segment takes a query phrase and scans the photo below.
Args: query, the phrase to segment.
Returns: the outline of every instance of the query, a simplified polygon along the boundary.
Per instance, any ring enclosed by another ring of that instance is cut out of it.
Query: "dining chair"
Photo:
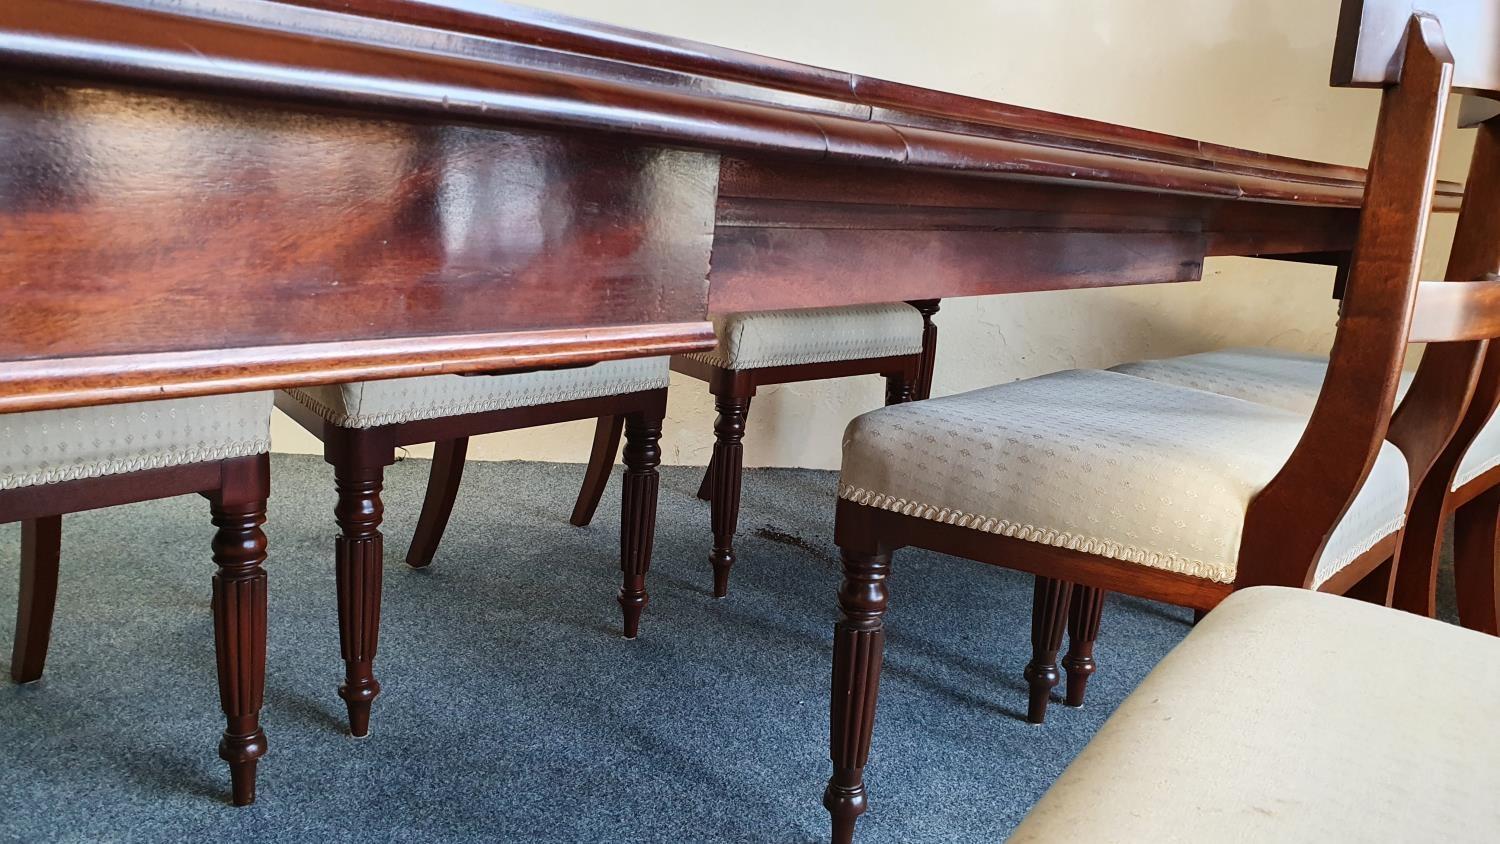
[[[255,802],[257,764],[268,745],[259,721],[265,678],[266,634],[266,539],[262,530],[269,491],[271,392],[0,414],[0,522],[21,522],[20,582],[10,675],[16,683],[40,681],[48,653],[61,565],[62,517],[67,514],[194,493],[207,497],[212,527],[212,610],[220,702],[227,722],[217,750],[230,769],[233,804],[243,806]]]
[[[397,447],[435,441],[435,455],[419,520],[406,559],[410,567],[425,567],[432,562],[455,502],[470,436],[605,416],[624,419],[625,449],[620,564],[624,578],[617,599],[624,617],[624,636],[635,639],[648,597],[645,584],[654,538],[658,486],[659,442],[669,374],[666,357],[608,361],[585,367],[478,376],[441,375],[286,390],[277,394],[276,405],[324,443],[324,459],[332,465],[337,496],[334,515],[339,531],[334,544],[341,650],[347,673],[338,693],[347,705],[352,735],[367,736],[371,705],[381,689],[372,669],[378,642],[383,565],[382,492],[384,468],[394,462]]]
[[[863,779],[876,705],[893,550],[914,546],[1035,574],[1028,721],[1041,722],[1059,675],[1057,659],[1065,626],[1070,637],[1068,699],[1080,703],[1091,673],[1101,596],[1105,589],[1207,611],[1238,589],[1260,585],[1295,586],[1386,602],[1409,498],[1452,436],[1471,397],[1486,338],[1500,333],[1500,282],[1478,281],[1500,268],[1500,243],[1490,222],[1500,218],[1500,147],[1490,124],[1481,129],[1449,267],[1450,282],[1419,282],[1417,276],[1435,182],[1436,159],[1455,66],[1437,18],[1404,10],[1405,40],[1396,42],[1389,27],[1359,25],[1358,13],[1375,7],[1350,0],[1335,59],[1366,49],[1356,77],[1385,85],[1363,205],[1326,378],[1310,415],[1118,372],[1070,371],[868,413],[852,421],[846,434],[834,533],[845,568],[834,638],[830,754],[834,769],[824,796],[837,842],[849,842],[868,801]],[[1433,342],[1412,384],[1401,419],[1391,417],[1407,342]],[[1491,92],[1478,70],[1490,64],[1471,55],[1476,71],[1459,76],[1462,88]],[[1477,7],[1456,7],[1446,22],[1459,29],[1476,25]]]
[[[1153,842],[1158,841],[1486,841],[1500,828],[1499,732],[1490,728],[1488,716],[1500,695],[1500,672],[1472,670],[1500,661],[1500,640],[1367,603],[1296,589],[1257,586],[1229,597],[1163,659],[1125,700],[1007,839],[1013,844],[1073,841]]]
[[[708,383],[716,405],[715,440],[711,460],[696,495],[709,503],[713,545],[709,558],[713,572],[713,593],[716,598],[726,597],[730,572],[737,559],[732,542],[737,529],[742,483],[743,441],[751,401],[760,387],[872,374],[886,377],[886,405],[930,397],[938,329],[932,317],[939,311],[940,300],[921,300],[907,303],[736,313],[714,318],[717,345],[712,351],[672,357],[672,370]],[[581,528],[590,522],[607,483],[619,446],[620,420],[608,417],[599,419],[587,472],[570,521]]]

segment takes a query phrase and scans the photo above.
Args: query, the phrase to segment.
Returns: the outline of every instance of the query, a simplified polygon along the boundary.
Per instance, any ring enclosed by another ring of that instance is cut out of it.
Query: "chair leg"
[[[371,706],[381,688],[374,675],[373,664],[378,643],[383,569],[383,539],[380,529],[384,509],[380,496],[383,483],[383,464],[371,465],[354,455],[335,461],[335,481],[338,497],[334,514],[340,532],[335,541],[337,599],[342,657],[346,665],[346,679],[337,692],[347,705],[351,733],[358,738],[368,734]]]
[[[1023,675],[1029,686],[1028,722],[1039,725],[1044,722],[1051,691],[1060,681],[1057,658],[1067,620],[1072,584],[1055,579],[1036,576],[1034,588],[1032,631],[1033,656]]]
[[[1089,678],[1095,673],[1097,666],[1093,653],[1100,626],[1105,592],[1099,588],[1076,584],[1071,594],[1068,615],[1068,629],[1069,649],[1062,662],[1067,676],[1065,703],[1070,707],[1083,707]]]
[[[713,455],[711,518],[714,546],[710,558],[713,569],[715,598],[726,597],[730,571],[736,559],[733,549],[733,538],[736,530],[740,499],[743,451],[742,443],[749,406],[749,397],[730,395],[716,396],[717,417],[715,424],[716,440]]]
[[[22,684],[39,680],[43,672],[49,644],[55,605],[59,570],[61,534],[61,515],[23,521],[22,525],[20,579],[11,672],[14,682]]]
[[[269,491],[269,464],[262,455],[258,461],[225,463],[225,485],[208,496],[212,521],[216,529],[211,551],[217,570],[213,578],[212,603],[221,705],[226,717],[226,727],[219,745],[219,754],[230,766],[234,804],[241,807],[255,802],[257,761],[266,753],[267,739],[259,723],[265,681],[267,600],[266,572],[262,566],[266,557],[266,539],[262,530]]]
[[[623,580],[618,598],[624,617],[624,636],[633,639],[638,635],[641,614],[649,599],[645,587],[645,578],[649,568],[653,546],[659,486],[660,440],[662,419],[658,412],[653,414],[633,413],[625,418],[625,439],[621,526],[621,565]]]
[[[711,501],[713,492],[714,479],[718,464],[718,450],[714,449],[696,495],[701,501]],[[745,397],[745,412],[747,415],[751,398]]]
[[[915,400],[925,400],[930,399],[935,362],[938,329],[932,318],[940,310],[940,300],[933,299],[929,300],[919,300],[908,302],[921,313],[924,325],[922,359],[914,395]]]
[[[586,473],[569,522],[578,527],[584,527],[590,524],[606,488],[618,453],[625,418],[619,416],[606,416],[598,419]]]
[[[885,406],[889,406],[912,401],[914,397],[914,391],[917,386],[913,379],[909,377],[904,373],[885,374],[886,386]]]
[[[892,556],[887,553],[865,553],[846,548],[841,549],[844,577],[838,596],[841,616],[835,627],[831,700],[831,758],[833,770],[822,801],[831,816],[834,844],[850,844],[857,820],[867,810],[867,795],[862,773],[867,762],[877,701],[884,644],[883,616],[888,604],[887,580]]]
[[[468,438],[462,437],[437,442],[424,501],[406,560],[408,565],[415,568],[426,567],[432,562],[451,515],[464,469]]]
[[[1497,521],[1500,517],[1500,487],[1495,487],[1458,508],[1455,515],[1454,544],[1455,580],[1460,623],[1463,627],[1500,636],[1500,584],[1496,577],[1497,554]]]
[[[710,501],[712,497],[714,478],[716,467],[716,457],[711,457],[708,465],[706,468],[696,495],[699,500],[706,501]]]

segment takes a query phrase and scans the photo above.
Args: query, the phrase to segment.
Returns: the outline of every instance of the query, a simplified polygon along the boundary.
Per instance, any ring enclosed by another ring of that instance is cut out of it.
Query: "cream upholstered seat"
[[[713,318],[719,345],[712,351],[689,356],[726,369],[740,370],[845,360],[855,360],[916,354],[922,350],[923,319],[916,309],[904,303],[894,303],[832,308],[819,308],[736,313]]]
[[[922,402],[886,407],[855,419],[846,431],[839,496],[856,503],[1227,583],[1234,580],[1245,513],[1252,498],[1284,465],[1304,431],[1306,416],[1279,408],[1114,372],[1074,370]],[[1402,525],[1408,490],[1407,465],[1399,450],[1387,443],[1359,494],[1331,536],[1316,567],[1317,586]]]
[[[1417,616],[1333,595],[1276,587],[1256,587],[1233,594],[1203,620],[1128,697],[1015,831],[1010,842],[1405,841],[1493,841],[1500,830],[1500,735],[1490,718],[1500,694],[1500,639]]]
[[[1232,348],[1178,357],[1130,363],[1114,367],[1113,371],[1250,400],[1310,415],[1326,374],[1327,360],[1322,357],[1259,348]],[[1500,464],[1500,425],[1493,417],[1471,443],[1455,475],[1453,489],[1457,488]],[[1400,395],[1404,395],[1413,378],[1412,372],[1402,374]]]
[[[586,367],[483,376],[438,375],[286,390],[287,394],[328,421],[345,428],[369,428],[398,423],[639,392],[667,387],[669,376],[669,358],[662,357],[608,361]]]
[[[199,398],[172,399],[68,409],[0,414],[0,490],[39,485],[258,454],[268,451],[272,392],[259,392]]]

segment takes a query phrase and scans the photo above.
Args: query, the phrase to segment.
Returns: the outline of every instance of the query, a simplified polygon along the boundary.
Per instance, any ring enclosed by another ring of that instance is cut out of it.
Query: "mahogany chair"
[[[264,687],[266,644],[266,540],[262,530],[269,491],[269,438],[272,394],[264,392],[0,415],[0,522],[21,521],[21,558],[16,630],[10,672],[15,683],[32,683],[42,678],[50,639],[61,560],[62,517],[70,513],[195,493],[207,497],[213,528],[211,548],[216,571],[212,579],[212,608],[220,700],[227,724],[217,749],[230,768],[234,805],[254,803],[257,763],[268,747],[259,719]]]
[[[737,529],[743,462],[743,440],[751,401],[760,387],[878,373],[886,379],[886,405],[930,397],[938,329],[932,319],[939,309],[939,300],[922,300],[908,303],[731,314],[713,319],[719,344],[710,352],[672,357],[673,371],[707,382],[716,402],[715,441],[712,456],[697,495],[710,503],[713,548],[710,554],[716,599],[727,595],[730,570],[736,561],[732,540]],[[619,447],[620,419],[599,419],[588,470],[570,521],[580,527],[588,525],[602,496]]]
[[[884,644],[883,622],[893,550],[915,546],[1036,574],[1028,719],[1040,723],[1059,676],[1057,654],[1068,627],[1068,700],[1079,703],[1091,672],[1103,589],[1207,611],[1236,590],[1257,585],[1294,586],[1387,602],[1406,508],[1456,429],[1472,394],[1485,339],[1500,334],[1500,282],[1480,281],[1500,269],[1500,141],[1489,123],[1480,133],[1446,282],[1419,282],[1417,275],[1433,193],[1439,141],[1451,86],[1492,94],[1500,84],[1483,76],[1500,55],[1496,39],[1474,41],[1484,19],[1474,4],[1452,4],[1446,19],[1465,41],[1470,67],[1454,81],[1454,62],[1437,19],[1403,6],[1349,2],[1341,23],[1335,81],[1385,86],[1363,207],[1326,379],[1310,415],[1116,372],[1072,371],[873,412],[853,420],[846,434],[835,531],[845,570],[834,642],[831,706],[831,778],[824,796],[837,842],[848,842],[868,802],[864,782]],[[1432,342],[1397,418],[1391,417],[1407,342]]]
[[[289,390],[277,394],[277,406],[324,442],[325,460],[333,466],[337,500],[334,513],[339,532],[335,540],[336,583],[342,656],[347,676],[338,693],[347,703],[352,735],[367,736],[371,705],[381,689],[373,671],[379,632],[383,553],[381,494],[384,468],[394,462],[396,447],[435,441],[435,456],[424,503],[406,561],[415,568],[432,562],[457,494],[470,436],[604,416],[622,417],[626,441],[621,534],[622,586],[618,596],[626,638],[635,638],[648,596],[644,585],[653,545],[658,485],[659,441],[669,375],[666,357],[606,361],[589,367],[479,376],[442,375]]]

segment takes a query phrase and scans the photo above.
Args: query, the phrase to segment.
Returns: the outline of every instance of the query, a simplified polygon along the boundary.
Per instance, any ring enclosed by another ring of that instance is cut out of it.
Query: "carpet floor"
[[[228,806],[228,773],[214,751],[220,729],[209,612],[208,507],[191,496],[70,516],[64,520],[63,571],[50,661],[43,681],[23,687],[0,681],[0,841],[72,841],[815,842],[828,837],[820,797],[827,774],[827,695],[837,564],[831,533],[834,472],[755,469],[747,473],[730,598],[710,598],[707,505],[693,498],[700,469],[664,468],[656,547],[641,638],[630,642],[618,634],[618,481],[613,482],[593,526],[577,530],[566,523],[582,467],[526,462],[470,464],[444,545],[430,570],[410,570],[403,563],[430,464],[408,459],[387,470],[385,602],[377,674],[384,686],[366,741],[349,738],[335,688],[341,675],[334,604],[330,469],[315,457],[275,456],[269,521],[270,623],[265,728],[270,740],[255,807]],[[1124,697],[1190,628],[1186,610],[1113,595],[1108,601],[1088,706],[1075,710],[1056,704],[1043,728],[1024,723],[1031,577],[911,549],[894,559],[886,664],[870,766],[871,809],[861,822],[862,843],[1001,841]],[[14,618],[18,527],[0,525],[0,620]],[[0,660],[8,662],[11,630],[0,621]],[[1451,585],[1445,577],[1443,607],[1452,615]]]

